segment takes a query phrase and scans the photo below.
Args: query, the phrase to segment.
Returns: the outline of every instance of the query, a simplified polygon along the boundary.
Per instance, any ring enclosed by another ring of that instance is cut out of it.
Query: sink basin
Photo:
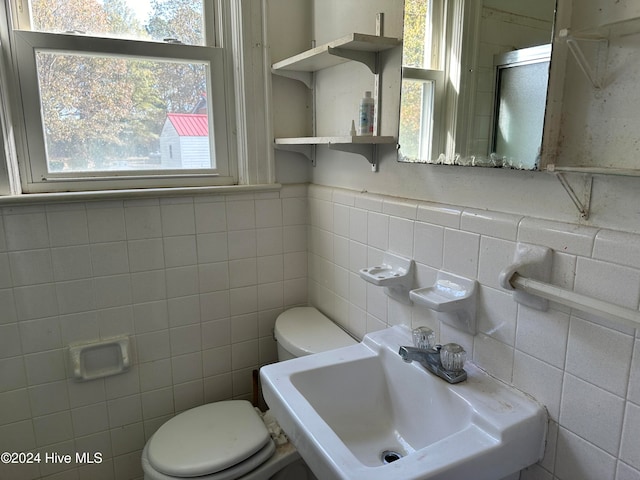
[[[428,372],[417,363],[405,363],[397,352],[400,345],[411,345],[411,331],[401,325],[366,335],[359,344],[266,366],[261,369],[263,395],[273,414],[316,476],[324,480],[365,478],[369,480],[396,478],[406,480],[416,479],[445,480],[498,480],[537,462],[543,454],[547,422],[546,410],[528,396],[491,377],[469,362],[465,366],[469,380],[453,386]]]

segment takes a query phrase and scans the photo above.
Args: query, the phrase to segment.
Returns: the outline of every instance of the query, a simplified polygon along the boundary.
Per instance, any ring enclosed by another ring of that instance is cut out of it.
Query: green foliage
[[[405,80],[402,84],[401,99],[401,114],[399,133],[399,140],[402,155],[408,158],[415,159],[419,158],[419,140],[422,136],[421,130],[423,99],[423,82]],[[425,36],[427,31],[428,11],[428,1],[422,0],[405,0],[403,43],[403,67],[425,68]]]
[[[62,32],[72,31],[93,32],[103,32],[108,31],[108,18],[101,6],[96,0],[32,0],[31,4],[32,10],[32,29],[39,31]]]
[[[151,4],[152,8],[152,14],[147,29],[152,38],[159,40],[170,38],[176,39],[183,43],[188,44],[199,45],[204,44],[203,29],[202,18],[203,20],[202,2],[198,0],[152,0]]]
[[[399,142],[401,149],[401,154],[405,157],[411,159],[419,159],[419,141],[422,135],[421,134],[422,104],[423,104],[422,94],[423,86],[422,82],[403,80],[401,94],[401,110],[402,114],[399,129]]]
[[[404,22],[403,43],[403,66],[419,68],[430,68],[430,65],[425,65],[425,36],[427,32],[427,28],[428,0],[405,0]]]

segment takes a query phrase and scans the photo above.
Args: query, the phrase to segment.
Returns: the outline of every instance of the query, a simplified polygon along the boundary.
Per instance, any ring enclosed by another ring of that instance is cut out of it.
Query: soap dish
[[[123,373],[129,370],[131,366],[131,358],[130,339],[127,335],[110,339],[102,340],[84,344],[74,345],[68,346],[68,353],[72,372],[75,380],[80,381],[87,381]]]
[[[476,301],[477,281],[445,272],[438,271],[436,283],[432,286],[410,291],[410,298],[415,304],[424,306],[439,313],[438,317],[441,321],[474,335],[476,331]]]
[[[384,265],[364,268],[360,270],[360,276],[368,282],[378,286],[387,286],[400,285],[407,274],[406,268],[382,264]]]
[[[363,268],[359,270],[360,277],[369,283],[381,287],[385,287],[385,292],[390,296],[404,303],[410,303],[409,296],[409,291],[413,284],[413,260],[405,258],[390,252],[385,252],[383,258],[383,262],[376,266]]]

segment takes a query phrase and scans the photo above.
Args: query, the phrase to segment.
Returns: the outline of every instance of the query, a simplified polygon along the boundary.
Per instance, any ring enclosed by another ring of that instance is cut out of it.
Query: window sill
[[[282,184],[276,183],[274,184],[244,185],[210,186],[204,187],[180,187],[133,189],[50,193],[29,193],[14,195],[0,196],[0,206],[69,202],[77,202],[116,199],[144,198],[151,197],[171,197],[189,195],[212,195],[233,194],[250,192],[279,190]]]

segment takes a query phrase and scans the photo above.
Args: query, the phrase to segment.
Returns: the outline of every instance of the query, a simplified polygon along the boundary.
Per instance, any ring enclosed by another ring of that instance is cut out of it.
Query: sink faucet
[[[399,350],[399,354],[405,362],[416,361],[432,373],[452,384],[461,382],[467,379],[467,373],[462,367],[465,352],[463,348],[456,344],[451,343],[444,346],[436,345],[434,347],[422,348],[407,346],[401,346]],[[443,349],[447,364],[446,369],[441,358],[441,353]]]

